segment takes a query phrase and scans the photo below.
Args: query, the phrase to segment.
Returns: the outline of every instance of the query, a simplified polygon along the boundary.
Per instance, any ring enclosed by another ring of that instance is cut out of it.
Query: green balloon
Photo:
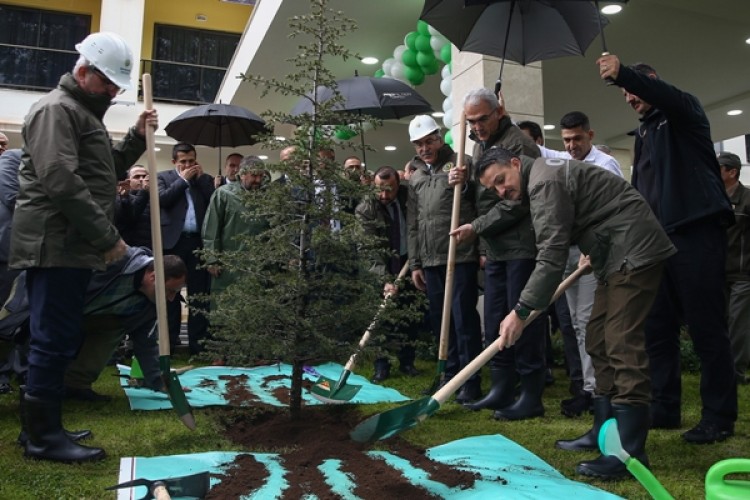
[[[405,69],[405,75],[407,79],[411,84],[416,86],[421,84],[424,82],[425,76],[424,72],[418,67],[411,67],[407,66]]]
[[[453,145],[453,141],[452,134],[451,130],[447,130],[444,136],[444,142],[449,145],[451,146]]]
[[[451,44],[446,44],[441,48],[440,53],[440,59],[446,64],[450,64],[451,62]]]
[[[430,36],[429,27],[429,26],[425,21],[419,20],[417,23],[417,30],[420,34]]]
[[[404,43],[408,48],[412,50],[416,50],[415,44],[416,40],[419,35],[416,31],[411,31],[406,35],[404,39]]]
[[[423,52],[417,52],[416,57],[416,61],[419,66],[425,66],[429,65],[436,60],[434,53],[430,52],[431,53]]]
[[[379,69],[374,73],[374,77],[377,78],[382,78],[385,74],[383,68]]]
[[[421,34],[416,37],[415,44],[416,49],[422,52],[432,52],[432,48],[430,42],[431,35],[423,35]]]
[[[425,64],[420,64],[420,69],[427,75],[433,75],[438,73],[440,68],[438,60],[434,58],[434,57]]]
[[[418,67],[419,65],[417,61],[417,53],[413,50],[408,49],[403,52],[402,57],[402,61],[405,66],[410,67]]]
[[[355,131],[350,128],[346,126],[340,126],[335,129],[334,136],[338,139],[344,141],[352,138],[357,135],[356,131]]]

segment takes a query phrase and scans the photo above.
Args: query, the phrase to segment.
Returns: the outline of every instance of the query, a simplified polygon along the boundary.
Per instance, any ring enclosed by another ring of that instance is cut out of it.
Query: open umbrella
[[[607,18],[599,13],[598,1],[586,0],[426,0],[420,18],[436,29],[461,50],[502,58],[499,81],[502,76],[503,67],[506,59],[525,65],[532,62],[572,55],[583,55],[585,50],[602,31],[603,26],[609,23]],[[606,44],[602,44],[606,53]]]
[[[219,171],[221,167],[221,146],[234,147],[244,145],[251,145],[257,142],[257,135],[267,131],[265,122],[260,116],[240,106],[223,104],[219,103],[198,106],[182,113],[172,120],[165,128],[166,133],[174,139],[192,144],[219,148]]]
[[[336,90],[325,86],[319,86],[316,92],[317,102],[321,103],[332,99],[338,93],[343,99],[334,107],[334,111],[355,113],[381,119],[399,119],[403,117],[419,114],[433,112],[432,108],[425,98],[408,85],[398,80],[390,78],[377,78],[365,76],[357,76],[336,81]],[[301,98],[290,112],[293,117],[306,113],[313,114],[313,97],[312,92]],[[361,134],[363,161],[365,160],[364,136]]]

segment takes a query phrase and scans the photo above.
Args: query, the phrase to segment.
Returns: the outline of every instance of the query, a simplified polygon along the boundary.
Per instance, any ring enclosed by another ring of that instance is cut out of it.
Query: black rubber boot
[[[571,440],[558,440],[555,444],[555,448],[571,451],[581,451],[598,450],[598,435],[603,423],[612,416],[611,402],[609,396],[596,396],[592,398],[594,414],[594,419],[592,428],[583,435]]]
[[[572,398],[561,401],[561,414],[570,418],[577,417],[591,409],[592,405],[592,393],[582,390]]]
[[[627,405],[613,404],[612,409],[614,417],[617,421],[622,447],[633,457],[637,458],[644,466],[649,467],[649,462],[645,450],[645,445],[648,433],[650,420],[650,411],[648,405]],[[580,462],[576,467],[576,473],[605,480],[618,479],[629,476],[626,465],[614,456],[601,456],[593,461]]]
[[[529,374],[520,376],[521,392],[519,399],[512,405],[494,412],[493,418],[497,420],[520,420],[543,416],[544,414],[544,407],[542,401],[542,395],[545,387],[546,373],[546,367]]]
[[[475,411],[487,408],[488,409],[497,410],[505,408],[513,404],[515,397],[515,387],[517,380],[517,373],[514,366],[506,367],[496,367],[492,366],[490,370],[491,388],[487,395],[483,398],[473,403],[464,404],[465,408]]]
[[[26,430],[25,390],[25,386],[19,386],[19,409],[21,424],[21,430],[18,436],[17,441],[18,445],[25,446],[28,439],[28,434]],[[70,431],[65,430],[66,435],[73,441],[77,441],[86,439],[93,436],[90,430]]]
[[[36,459],[72,463],[99,460],[105,458],[105,453],[103,449],[80,445],[69,439],[62,427],[61,418],[61,401],[36,398],[27,394],[25,398],[25,417],[28,436],[24,456]]]

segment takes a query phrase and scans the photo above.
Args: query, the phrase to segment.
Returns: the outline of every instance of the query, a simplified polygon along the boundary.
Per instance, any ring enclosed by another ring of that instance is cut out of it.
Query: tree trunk
[[[302,401],[302,391],[303,367],[304,362],[295,357],[292,364],[292,368],[290,396],[290,409],[291,419],[295,420],[300,418]]]

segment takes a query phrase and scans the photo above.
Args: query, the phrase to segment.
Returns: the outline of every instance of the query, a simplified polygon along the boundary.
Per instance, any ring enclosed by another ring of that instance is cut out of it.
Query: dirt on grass
[[[397,470],[389,466],[384,460],[366,454],[373,448],[372,444],[357,443],[350,438],[349,433],[363,418],[353,405],[324,405],[303,407],[301,419],[291,420],[288,408],[260,405],[257,395],[253,394],[241,380],[228,380],[226,399],[234,406],[243,407],[225,410],[225,436],[249,452],[278,453],[287,474],[283,477],[289,485],[280,498],[297,500],[311,494],[321,499],[340,498],[327,483],[323,474],[318,468],[326,459],[341,460],[340,469],[357,485],[350,494],[363,499],[404,498],[411,500],[434,498],[428,491],[411,483]],[[473,473],[462,471],[429,459],[422,448],[417,447],[396,436],[379,444],[378,449],[385,450],[408,461],[415,467],[429,473],[429,478],[452,488],[473,488],[476,477]],[[218,476],[222,482],[212,488],[206,499],[231,499],[240,498],[263,486],[268,478],[267,468],[250,454],[238,456],[225,473]],[[289,403],[288,389],[275,389],[272,394],[285,404]]]

